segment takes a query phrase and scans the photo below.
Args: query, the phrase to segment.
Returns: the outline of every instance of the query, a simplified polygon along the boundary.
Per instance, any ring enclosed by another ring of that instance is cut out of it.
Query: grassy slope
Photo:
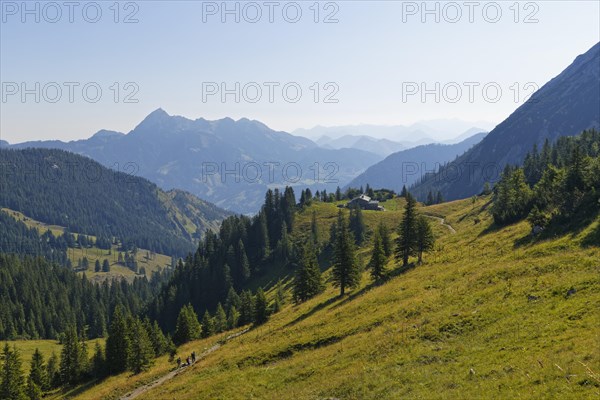
[[[234,340],[172,380],[142,396],[147,399],[166,398],[188,399],[285,398],[308,399],[333,397],[347,399],[404,398],[598,398],[600,390],[600,354],[598,333],[600,300],[600,248],[580,246],[583,239],[600,228],[598,219],[584,231],[536,243],[528,241],[529,227],[523,222],[497,230],[490,228],[491,218],[485,210],[488,199],[480,199],[475,203],[468,199],[425,208],[426,212],[443,216],[458,231],[454,235],[441,225],[433,223],[438,239],[436,251],[426,256],[424,265],[405,270],[397,269],[390,260],[391,278],[383,285],[373,285],[365,272],[361,287],[340,298],[330,284],[323,294],[301,305],[288,304],[266,324]],[[112,398],[129,390],[118,385],[126,379],[121,375],[82,393],[81,398]],[[395,227],[401,215],[401,200],[386,203],[387,213],[365,212],[365,219],[371,230],[380,219]],[[316,204],[321,233],[324,237],[338,210],[330,204]],[[296,236],[306,231],[312,210],[306,210],[298,219]],[[186,345],[186,349],[201,350],[216,338]],[[155,368],[166,369],[165,362],[159,360]],[[574,295],[566,296],[570,288],[576,288]],[[369,254],[362,250],[364,261]]]
[[[15,345],[18,350],[19,350],[22,363],[22,367],[25,374],[29,373],[31,359],[36,347],[41,352],[44,357],[44,361],[46,362],[53,352],[59,357],[63,346],[57,340],[16,340],[14,341],[8,341],[9,347]],[[94,339],[87,342],[87,346],[90,357],[92,356],[97,341],[103,346],[104,346],[105,339]],[[2,346],[7,342],[1,342]]]
[[[111,279],[124,277],[132,281],[136,275],[133,271],[118,263],[118,255],[119,251],[117,245],[113,245],[111,251],[100,249],[95,247],[89,248],[69,248],[67,254],[73,265],[76,266],[78,260],[87,257],[89,262],[90,268],[85,273],[89,280],[100,281],[107,279]],[[171,265],[171,257],[157,253],[151,259],[147,258],[148,251],[144,249],[139,249],[136,256],[139,268],[145,267],[148,278],[159,268],[164,268]],[[56,236],[60,235],[64,233],[65,228],[57,225],[48,225],[30,218],[19,212],[5,208],[1,208],[0,212],[5,212],[17,220],[23,222],[28,228],[36,228],[41,235],[49,229]],[[94,267],[97,258],[102,263],[105,258],[109,260],[110,266],[110,272],[107,273],[103,272],[95,273]],[[96,240],[95,236],[89,236]]]

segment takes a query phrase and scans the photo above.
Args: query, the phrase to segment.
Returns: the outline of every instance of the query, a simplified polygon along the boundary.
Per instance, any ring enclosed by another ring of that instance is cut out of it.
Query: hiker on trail
[[[196,361],[196,354],[194,350],[191,355],[192,359],[192,363],[195,363]]]
[[[186,360],[186,365],[190,366],[188,365],[192,364],[190,362],[190,357],[188,356]]]
[[[181,368],[181,359],[179,356],[177,359],[177,367],[178,369]]]

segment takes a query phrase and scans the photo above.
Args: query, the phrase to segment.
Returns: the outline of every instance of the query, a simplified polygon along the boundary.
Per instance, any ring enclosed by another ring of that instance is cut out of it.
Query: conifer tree
[[[381,242],[386,258],[389,258],[393,253],[393,244],[388,226],[382,221],[378,226],[377,231],[381,240]]]
[[[102,267],[102,271],[105,272],[110,272],[110,265],[108,259],[104,259],[103,262]]]
[[[21,366],[20,354],[14,345],[11,350],[7,342],[5,343],[2,354],[3,361],[0,382],[0,398],[10,400],[23,400],[26,398],[24,390],[24,384]]]
[[[336,201],[340,201],[342,199],[342,195],[341,190],[339,186],[337,186],[335,193],[335,199]]]
[[[403,187],[401,191],[400,197],[406,198],[406,197],[408,193],[408,191],[405,185],[403,185]]]
[[[399,236],[397,240],[396,256],[400,260],[402,260],[403,266],[409,265],[408,264],[409,257],[415,253],[417,240],[416,231],[417,218],[416,211],[416,201],[410,193],[406,193],[406,203],[403,217],[399,227]]]
[[[106,343],[106,359],[109,373],[116,374],[123,372],[127,369],[128,361],[130,356],[131,348],[130,336],[128,330],[127,322],[122,310],[122,306],[116,306],[109,329],[109,334]]]
[[[431,189],[428,193],[426,203],[426,205],[433,205],[434,203],[433,195],[431,191]]]
[[[215,333],[220,333],[226,330],[227,328],[227,317],[225,312],[221,304],[222,303],[218,303],[215,313],[214,323],[215,329]]]
[[[332,274],[333,285],[340,288],[340,296],[343,296],[347,288],[354,288],[360,283],[361,273],[360,268],[356,260],[354,239],[350,232],[341,209],[338,214],[338,218],[336,224],[336,236],[334,246],[334,252]]]
[[[201,336],[204,338],[211,336],[215,333],[215,330],[214,321],[207,309],[206,310],[202,319],[201,323],[202,327]]]
[[[416,250],[418,257],[418,263],[421,264],[422,262],[422,253],[432,250],[435,242],[435,240],[429,221],[422,215],[418,217],[416,229],[417,242],[416,245]]]
[[[60,372],[61,382],[68,384],[73,384],[79,382],[85,373],[85,367],[83,357],[87,357],[87,354],[83,355],[82,353],[82,349],[75,326],[71,325],[65,330],[63,338],[63,347],[61,352],[60,367],[59,366]]]
[[[196,314],[191,303],[182,307],[180,310],[177,320],[175,332],[173,338],[175,344],[179,345],[197,339],[200,335],[201,331],[204,331],[204,326],[201,327]]]
[[[96,272],[100,272],[101,270],[101,265],[99,260],[97,259],[96,258],[94,271]]]
[[[436,204],[440,204],[444,202],[444,200],[441,191],[438,190],[437,193],[435,202]]]
[[[50,387],[47,373],[42,354],[37,347],[33,353],[30,367],[29,378],[32,384],[35,384],[42,391],[48,390]]]
[[[30,400],[41,400],[43,396],[43,392],[40,386],[34,382],[31,376],[29,376],[27,380],[26,391],[26,398]]]
[[[254,322],[256,325],[260,325],[264,323],[268,320],[269,316],[269,312],[268,303],[264,292],[261,287],[256,292]]]
[[[364,242],[365,238],[365,231],[366,229],[361,209],[358,205],[350,209],[349,227],[353,235],[355,243],[359,246]]]
[[[303,247],[300,263],[294,282],[294,297],[296,302],[303,302],[322,292],[324,288],[321,272],[315,251],[312,243],[306,243]]]
[[[128,364],[130,370],[136,374],[146,370],[152,365],[155,353],[151,342],[147,332],[143,324],[139,318],[132,318],[129,328],[131,348]]]
[[[49,387],[54,387],[58,386],[60,382],[59,368],[59,361],[57,355],[53,352],[49,358],[46,367],[46,372],[48,379]]]
[[[105,376],[107,371],[106,369],[107,367],[103,349],[99,343],[95,344],[94,352],[91,363],[91,371],[94,378],[99,379]]]
[[[230,306],[229,311],[227,319],[227,323],[228,329],[233,329],[238,326],[238,323],[240,314],[237,310],[235,306]]]
[[[379,280],[384,277],[385,272],[385,268],[387,259],[379,232],[377,230],[374,235],[373,248],[370,261],[369,260],[368,268],[370,269],[371,277],[375,280]]]
[[[254,321],[254,299],[252,295],[249,291],[243,291],[240,297],[241,298],[239,325],[245,325]]]

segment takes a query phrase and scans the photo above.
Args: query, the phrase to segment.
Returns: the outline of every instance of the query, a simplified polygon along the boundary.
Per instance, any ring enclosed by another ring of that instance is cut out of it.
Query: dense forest
[[[36,149],[16,150],[1,149],[0,154],[0,206],[15,210],[44,223],[65,226],[71,231],[106,238],[117,238],[121,241],[128,241],[138,247],[164,254],[182,256],[193,250],[193,233],[188,233],[174,215],[174,209],[186,204],[185,196],[172,196],[161,191],[155,184],[131,174],[113,171],[85,157],[59,150]],[[207,212],[211,218],[218,218],[228,214],[206,203]]]
[[[500,225],[514,222],[527,217],[536,234],[553,225],[567,225],[594,215],[600,210],[600,132],[591,129],[573,137],[561,137],[554,145],[546,141],[539,152],[536,145],[525,159],[522,167],[507,166],[504,171],[500,180],[493,188],[493,205],[491,211],[495,222]]]
[[[22,222],[16,220],[5,212],[0,211],[0,253],[15,254],[44,257],[48,261],[55,262],[61,265],[68,265],[67,251],[69,235],[61,235],[57,238],[50,230],[41,235],[36,228],[29,228]]]
[[[0,332],[0,339],[32,338],[55,338],[70,325],[74,325],[79,333],[85,332],[88,338],[105,337],[110,318],[116,306],[120,305],[133,314],[140,314],[161,286],[163,279],[157,272],[149,281],[144,277],[136,277],[131,284],[124,280],[105,281],[101,284],[90,282],[85,275],[81,276],[69,269],[47,261],[41,257],[35,257],[0,254]]]

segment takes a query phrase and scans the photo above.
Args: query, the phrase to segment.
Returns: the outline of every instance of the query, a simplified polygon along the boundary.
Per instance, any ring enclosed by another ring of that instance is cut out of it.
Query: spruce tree
[[[431,191],[431,189],[428,193],[426,203],[426,205],[433,205],[434,203],[433,195]]]
[[[109,329],[109,334],[106,343],[106,357],[109,373],[116,374],[126,371],[131,350],[131,345],[129,332],[126,319],[123,313],[121,306],[116,306]]]
[[[102,271],[105,272],[110,272],[110,265],[108,259],[104,259],[103,262],[102,267]]]
[[[332,274],[333,285],[340,288],[340,296],[343,296],[347,288],[355,288],[360,282],[361,274],[360,267],[356,260],[354,238],[350,232],[341,209],[338,214],[338,218],[336,224],[336,234],[334,246],[334,252]]]
[[[240,297],[241,298],[239,325],[245,325],[254,321],[254,298],[249,291],[243,291]]]
[[[202,319],[201,325],[202,327],[201,335],[204,339],[205,338],[212,336],[215,332],[214,320],[211,316],[207,309],[206,310]]]
[[[403,185],[403,187],[401,191],[400,197],[406,198],[406,197],[408,193],[408,191],[405,185]]]
[[[151,342],[147,332],[139,318],[133,318],[129,325],[131,349],[128,362],[128,366],[130,370],[137,374],[148,369],[152,365],[155,353]]]
[[[225,312],[221,304],[222,303],[218,303],[215,313],[214,324],[216,333],[220,333],[226,330],[227,330],[227,317]]]
[[[403,266],[409,265],[408,264],[409,257],[415,253],[416,249],[416,226],[417,222],[416,207],[416,201],[410,193],[406,193],[406,203],[403,217],[399,227],[396,252],[396,255],[399,260],[402,260]]]
[[[227,320],[228,329],[233,329],[237,327],[238,325],[239,318],[240,314],[237,310],[235,306],[231,306],[229,309]]]
[[[101,270],[101,265],[99,260],[97,259],[96,258],[94,271],[96,272],[100,272]]]
[[[393,253],[393,243],[391,238],[390,231],[386,224],[382,221],[378,226],[377,231],[381,240],[381,241],[385,255],[388,259]]]
[[[435,203],[438,204],[440,204],[444,202],[444,200],[441,191],[438,191],[436,197]]]
[[[374,236],[373,247],[371,258],[368,265],[373,280],[379,280],[384,277],[385,272],[385,268],[387,259],[379,232],[376,232]]]
[[[21,362],[19,352],[14,345],[12,351],[7,343],[5,343],[2,355],[3,362],[0,380],[0,398],[10,400],[24,400],[26,397],[24,390],[24,382],[21,367]]]
[[[59,366],[61,382],[67,384],[74,384],[80,381],[84,373],[84,365],[82,365],[82,350],[75,326],[71,325],[65,330],[63,338],[63,347],[61,351],[60,368]]]
[[[30,368],[29,377],[32,383],[36,385],[43,391],[48,390],[50,387],[47,373],[46,368],[44,364],[44,359],[42,354],[37,347],[32,356]]]
[[[46,367],[46,372],[48,379],[50,387],[54,387],[58,386],[60,382],[59,365],[59,361],[57,355],[53,352],[49,358]]]
[[[106,367],[107,369],[106,362],[104,352],[100,344],[97,342],[95,345],[94,353],[92,357],[91,368],[92,376],[96,379],[103,378],[106,374]]]
[[[38,384],[34,382],[31,376],[29,376],[27,380],[26,393],[26,398],[30,400],[41,400],[43,396],[43,392],[41,388]]]
[[[311,243],[306,243],[303,247],[300,263],[294,282],[294,297],[296,302],[303,302],[322,292],[324,288],[321,272],[314,247]]]
[[[435,242],[435,240],[429,221],[422,215],[418,217],[416,231],[417,240],[416,247],[416,251],[418,255],[418,263],[421,264],[422,262],[422,253],[432,250]]]
[[[205,329],[201,327],[196,314],[191,304],[181,307],[177,320],[175,332],[172,340],[178,345],[194,340],[200,337],[200,333]]]
[[[363,217],[361,208],[357,205],[350,209],[350,213],[349,226],[350,230],[353,234],[355,243],[359,246],[364,242],[365,238],[365,231],[366,229]]]
[[[264,292],[261,287],[256,292],[254,322],[256,325],[260,325],[264,323],[268,320],[269,316],[269,312],[268,303]]]

